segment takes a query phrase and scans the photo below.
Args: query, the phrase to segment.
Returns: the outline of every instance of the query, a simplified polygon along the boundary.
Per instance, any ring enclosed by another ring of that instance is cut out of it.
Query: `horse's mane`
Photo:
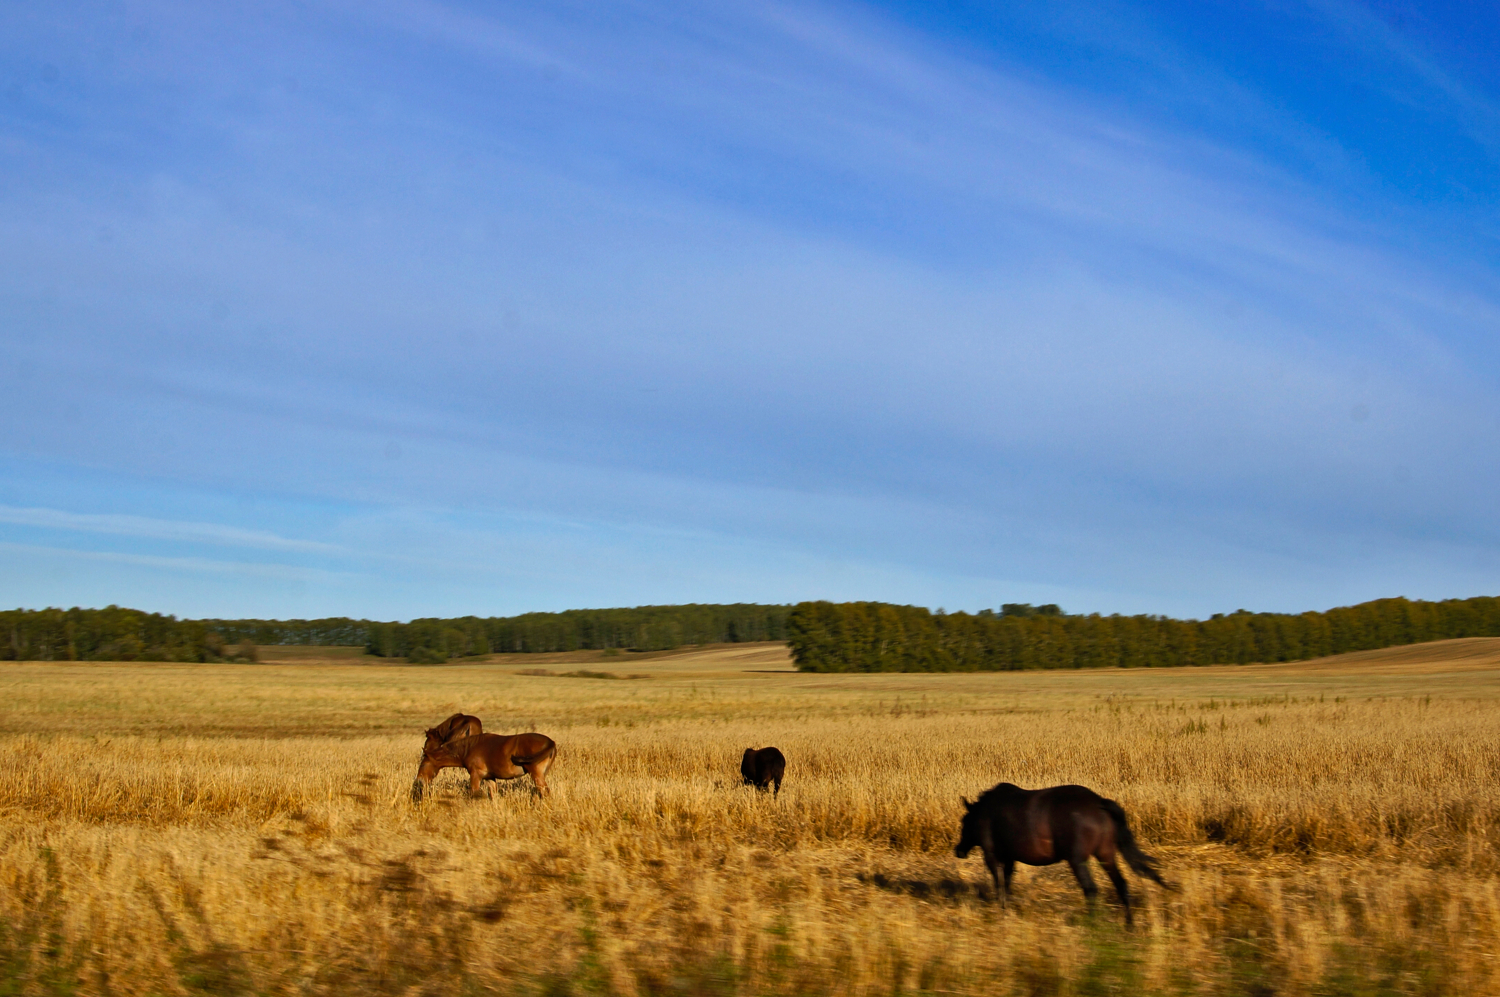
[[[425,737],[429,740],[436,739],[438,746],[450,746],[459,741],[476,735],[470,734],[460,738],[453,736],[455,732],[467,726],[471,723],[479,723],[478,719],[461,713],[456,713],[434,728],[430,728],[425,731]]]
[[[423,758],[439,753],[447,753],[455,759],[461,759],[463,753],[468,747],[468,742],[478,735],[471,735],[463,738],[458,738],[446,741],[441,741],[433,747],[429,748],[424,747]]]
[[[1008,796],[1015,792],[1024,792],[1014,784],[1006,782],[1001,782],[978,796],[973,803],[975,807],[992,804],[999,801],[1003,797]]]

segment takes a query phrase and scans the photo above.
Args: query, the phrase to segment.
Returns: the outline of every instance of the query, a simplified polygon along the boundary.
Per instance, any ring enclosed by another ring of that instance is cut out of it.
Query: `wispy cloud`
[[[1344,33],[1353,43],[1406,69],[1427,90],[1426,94],[1414,93],[1404,80],[1389,80],[1373,73],[1367,82],[1403,102],[1409,102],[1440,114],[1447,112],[1464,127],[1470,137],[1484,147],[1493,161],[1500,163],[1500,103],[1465,83],[1442,64],[1418,42],[1394,27],[1368,6],[1343,0],[1309,0],[1309,7],[1325,21]],[[1394,8],[1390,13],[1401,13],[1400,8]]]
[[[319,554],[337,554],[344,551],[337,545],[315,541],[291,539],[268,532],[210,523],[176,521],[121,514],[84,514],[46,508],[22,508],[0,505],[0,523],[48,529],[94,533],[124,537]]]
[[[18,555],[27,555],[68,560],[96,562],[145,568],[176,574],[244,577],[279,582],[316,583],[326,586],[358,576],[349,573],[281,564],[219,560],[196,557],[175,557],[107,551],[87,550],[41,545],[0,542],[0,551]]]

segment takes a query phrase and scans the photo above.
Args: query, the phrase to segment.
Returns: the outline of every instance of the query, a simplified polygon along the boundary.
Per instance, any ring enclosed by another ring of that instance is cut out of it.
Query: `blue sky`
[[[161,3],[4,5],[0,19],[0,605],[127,605],[190,616],[461,615],[647,603],[877,599],[970,610],[1011,601],[1058,602],[1070,611],[1173,613],[1323,608],[1388,595],[1433,598],[1500,593],[1500,12],[1482,3],[483,4],[269,2],[241,7]]]

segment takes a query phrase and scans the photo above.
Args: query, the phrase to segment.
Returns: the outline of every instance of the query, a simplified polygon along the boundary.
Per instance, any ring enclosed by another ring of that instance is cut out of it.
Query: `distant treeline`
[[[660,650],[702,643],[786,640],[789,606],[738,604],[662,606],[526,614],[507,618],[416,619],[406,624],[339,618],[312,620],[189,620],[113,606],[102,609],[53,609],[0,611],[0,660],[93,660],[216,661],[253,656],[253,645],[362,645],[373,655],[432,662],[493,652],[547,652],[592,649]]]
[[[1500,597],[1436,602],[1384,599],[1322,612],[1287,614],[1237,612],[1200,621],[1151,616],[1066,615],[1056,606],[1009,605],[971,615],[880,603],[805,602],[795,607],[753,604],[661,606],[526,614],[507,618],[417,619],[405,624],[336,618],[316,620],[187,620],[122,607],[0,611],[0,659],[190,661],[253,660],[255,644],[363,645],[370,654],[428,662],[495,652],[550,652],[589,649],[661,650],[698,643],[788,640],[799,668],[808,671],[978,671],[1039,668],[1138,667],[1289,661],[1454,637],[1500,636]]]
[[[371,654],[409,657],[420,651],[457,656],[496,652],[517,653],[604,649],[661,650],[706,643],[786,640],[789,606],[746,604],[694,604],[525,614],[506,618],[417,619],[407,623],[370,624],[366,645]]]
[[[206,619],[198,621],[233,643],[246,642],[259,645],[359,646],[368,643],[370,628],[376,624],[368,620],[336,617],[311,620]]]
[[[1005,606],[1001,614],[986,610],[976,614],[931,612],[925,608],[868,602],[847,603],[809,602],[795,606],[788,619],[789,643],[799,669],[806,671],[976,671],[1108,667],[1154,667],[1303,660],[1333,654],[1459,637],[1500,636],[1500,597],[1479,597],[1435,602],[1383,599],[1321,612],[1290,614],[1238,612],[1200,621],[1151,616],[1064,615],[1054,607]]]
[[[209,662],[254,657],[254,647],[237,647],[238,641],[227,639],[203,621],[179,620],[171,616],[112,606],[102,609],[71,609],[17,610],[0,612],[0,660],[76,660]]]

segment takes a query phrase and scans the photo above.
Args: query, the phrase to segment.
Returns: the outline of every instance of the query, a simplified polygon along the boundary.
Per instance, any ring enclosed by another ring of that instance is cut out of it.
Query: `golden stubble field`
[[[1477,638],[1280,666],[953,675],[797,675],[778,646],[740,645],[658,655],[498,656],[482,664],[416,667],[377,664],[324,651],[262,649],[272,662],[232,666],[42,663],[0,665],[0,994],[735,994],[1500,994],[1500,639]],[[980,859],[952,856],[960,801],[1003,779],[1029,787],[1077,781],[1119,801],[1178,891],[1130,879],[1142,908],[1128,933],[1107,886],[1092,916],[1066,868],[1020,869],[1010,908],[992,902]],[[423,804],[409,800],[423,729],[460,709],[499,733],[538,728],[561,745],[546,802],[520,782],[473,801],[459,772],[444,772]],[[744,747],[777,744],[790,760],[780,800],[739,786],[737,764]],[[647,674],[633,681],[517,674],[536,669]]]

